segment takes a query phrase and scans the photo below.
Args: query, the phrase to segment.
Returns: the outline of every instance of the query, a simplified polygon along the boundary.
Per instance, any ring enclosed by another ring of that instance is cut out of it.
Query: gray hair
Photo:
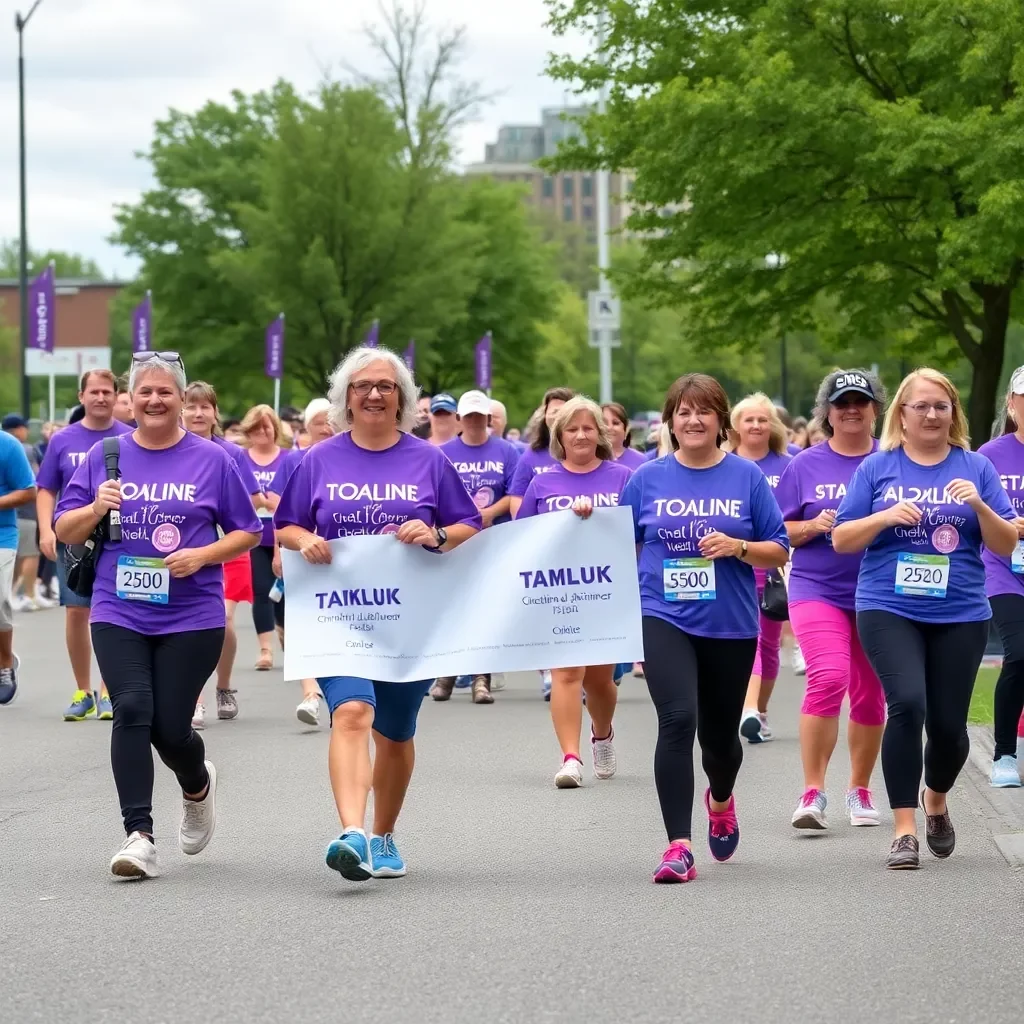
[[[563,441],[563,434],[576,414],[580,412],[589,413],[594,420],[597,430],[596,457],[604,461],[614,460],[614,453],[600,406],[587,396],[577,395],[566,402],[558,411],[551,429],[549,452],[556,461],[564,462],[567,457]]]
[[[349,430],[351,422],[347,403],[349,387],[354,377],[362,370],[375,361],[387,362],[394,371],[398,397],[398,409],[397,426],[400,431],[411,432],[418,422],[417,402],[419,390],[403,359],[388,349],[360,346],[349,353],[330,375],[328,398],[332,407],[327,419],[338,432]]]
[[[303,413],[303,424],[307,428],[312,420],[317,416],[325,412],[329,414],[332,407],[331,403],[328,399],[321,397],[315,397],[307,405]]]
[[[828,418],[830,406],[828,398],[834,389],[836,380],[844,374],[853,373],[859,374],[867,379],[876,397],[874,404],[876,417],[881,416],[885,408],[886,396],[885,387],[876,373],[865,369],[855,368],[851,369],[836,369],[827,374],[822,380],[817,393],[813,414],[813,418],[826,437],[832,438],[834,432]]]
[[[143,361],[132,361],[129,375],[128,388],[129,392],[134,393],[138,380],[145,375],[154,371],[160,371],[173,378],[180,392],[184,393],[187,387],[187,379],[183,365],[179,361],[172,362],[155,355],[153,358]]]

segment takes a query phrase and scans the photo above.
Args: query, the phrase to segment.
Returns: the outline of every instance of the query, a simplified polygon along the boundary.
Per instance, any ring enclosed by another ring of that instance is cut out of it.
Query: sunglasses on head
[[[155,359],[159,359],[166,362],[173,363],[183,366],[183,361],[179,353],[175,351],[144,351],[142,352],[133,353],[132,361],[136,363],[143,363]]]

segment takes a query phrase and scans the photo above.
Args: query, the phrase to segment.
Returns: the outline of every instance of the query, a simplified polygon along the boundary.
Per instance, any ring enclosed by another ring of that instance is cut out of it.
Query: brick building
[[[125,283],[114,281],[99,281],[58,277],[56,281],[55,348],[108,348],[110,344],[110,307]],[[20,300],[18,279],[0,279],[0,324],[13,329],[20,339]]]

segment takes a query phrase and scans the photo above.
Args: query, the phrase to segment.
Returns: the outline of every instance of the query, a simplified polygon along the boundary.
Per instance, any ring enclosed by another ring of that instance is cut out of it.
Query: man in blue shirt
[[[17,693],[16,668],[13,647],[13,613],[12,602],[13,580],[18,544],[18,530],[15,510],[20,506],[33,502],[35,498],[35,478],[21,442],[9,433],[0,432],[0,706],[11,704]]]

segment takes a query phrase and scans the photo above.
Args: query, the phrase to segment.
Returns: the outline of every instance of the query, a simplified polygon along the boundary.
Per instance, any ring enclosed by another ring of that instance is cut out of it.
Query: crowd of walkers
[[[843,807],[852,827],[882,824],[870,782],[879,757],[894,831],[885,864],[894,870],[919,867],[918,811],[923,812],[926,847],[939,859],[954,853],[955,832],[948,799],[969,752],[966,720],[992,622],[1005,650],[995,696],[994,787],[1020,787],[1016,757],[1024,697],[1024,366],[1012,374],[997,437],[972,451],[960,396],[946,375],[924,367],[904,378],[890,402],[877,375],[864,369],[834,370],[821,382],[811,420],[792,419],[761,392],[731,403],[720,381],[696,372],[673,382],[646,453],[636,450],[627,411],[556,386],[548,389],[523,433],[509,428],[505,407],[481,391],[423,396],[402,359],[383,348],[352,351],[305,410],[256,405],[239,420],[222,418],[213,386],[188,379],[178,352],[139,352],[123,382],[106,370],[90,370],[80,380],[79,411],[66,426],[46,425],[36,446],[20,416],[4,417],[0,439],[0,709],[17,697],[20,670],[13,644],[14,614],[62,605],[74,692],[64,720],[112,719],[111,758],[126,838],[110,864],[115,876],[152,877],[160,871],[151,818],[155,750],[182,788],[181,852],[203,851],[215,829],[217,773],[202,739],[209,681],[218,721],[238,717],[236,610],[249,605],[257,640],[253,667],[270,672],[286,638],[282,547],[313,563],[329,563],[335,538],[379,532],[442,555],[483,531],[536,515],[566,513],[585,519],[607,506],[629,507],[635,529],[644,662],[538,670],[560,754],[553,784],[560,790],[583,787],[582,728],[587,709],[593,776],[603,782],[617,773],[614,721],[619,681],[630,670],[646,680],[658,722],[652,773],[668,844],[654,871],[654,882],[687,882],[697,875],[693,842],[694,744],[700,747],[709,852],[716,862],[734,857],[741,837],[735,787],[747,744],[770,742],[769,704],[779,676],[783,636],[791,630],[796,674],[807,677],[798,725],[803,777],[791,823],[796,829],[829,829],[827,774],[838,740],[842,705],[848,699],[848,770]],[[337,676],[301,680],[296,717],[310,727],[330,716],[329,778],[342,831],[327,847],[326,863],[348,880],[403,876],[407,870],[394,836],[415,763],[414,736],[425,697],[444,703],[464,684],[474,705],[493,705],[501,678],[481,673],[402,683]]]

